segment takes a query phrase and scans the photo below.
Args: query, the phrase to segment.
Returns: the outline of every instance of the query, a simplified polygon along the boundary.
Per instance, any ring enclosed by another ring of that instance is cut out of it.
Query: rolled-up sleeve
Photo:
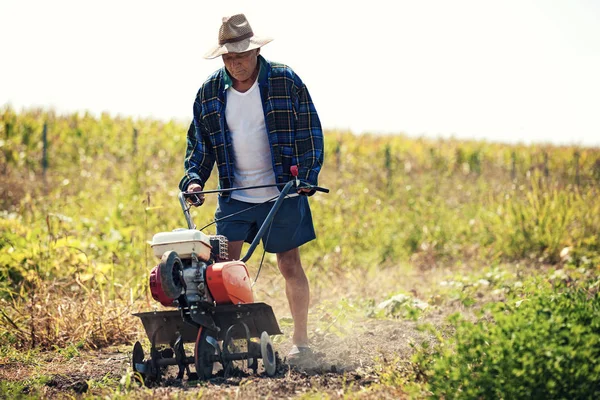
[[[197,183],[204,187],[206,182],[209,178],[215,161],[215,154],[203,124],[201,102],[197,96],[193,109],[194,118],[187,132],[187,146],[184,164],[184,175],[179,184],[180,190],[185,191],[190,183]]]
[[[303,83],[298,88],[297,107],[297,116],[295,138],[296,151],[298,156],[299,172],[299,178],[313,185],[318,185],[318,175],[322,167],[324,159],[324,144],[323,133],[319,117],[307,88]]]

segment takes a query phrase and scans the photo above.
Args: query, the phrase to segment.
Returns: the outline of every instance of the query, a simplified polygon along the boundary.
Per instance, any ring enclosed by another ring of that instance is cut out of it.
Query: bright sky
[[[201,57],[216,41],[222,15],[245,12],[256,34],[276,38],[262,49],[264,57],[290,65],[307,84],[325,128],[349,129],[355,132],[401,132],[416,136],[471,138],[524,143],[548,142],[600,146],[600,0],[551,0],[357,1],[305,0],[299,2],[273,1],[230,1],[0,0],[0,106],[10,104],[17,109],[34,106],[54,107],[59,112],[83,111],[190,121],[195,93],[207,76],[222,65],[221,59],[205,60]]]

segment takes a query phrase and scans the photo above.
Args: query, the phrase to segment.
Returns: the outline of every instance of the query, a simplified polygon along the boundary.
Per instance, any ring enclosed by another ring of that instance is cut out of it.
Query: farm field
[[[150,346],[141,323],[132,313],[163,308],[151,298],[147,284],[151,268],[157,263],[147,242],[156,233],[186,226],[177,198],[188,124],[85,114],[59,115],[50,110],[15,110],[3,108],[0,117],[0,398],[386,398],[595,398],[600,394],[600,149],[544,145],[531,146],[408,137],[401,135],[354,135],[348,132],[326,131],[325,165],[319,183],[332,191],[310,197],[318,239],[300,249],[311,285],[310,331],[319,366],[306,372],[290,369],[283,361],[273,378],[240,371],[228,378],[218,376],[207,382],[177,382],[175,369],[163,385],[147,388],[139,385],[130,367],[132,345],[137,339]],[[281,359],[290,348],[291,320],[275,258],[268,253],[254,289],[256,299],[271,304],[284,334],[272,338]],[[208,196],[206,204],[192,212],[198,224],[211,222],[217,198]],[[248,263],[251,277],[255,278],[262,253],[260,247]],[[217,182],[215,170],[209,184]]]

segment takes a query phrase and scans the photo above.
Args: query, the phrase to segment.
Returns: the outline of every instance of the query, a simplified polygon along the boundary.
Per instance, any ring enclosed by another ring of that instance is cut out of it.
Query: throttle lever
[[[300,187],[300,181],[298,178],[298,165],[294,165],[290,167],[291,176],[292,175],[295,179],[295,184],[297,189],[301,188]],[[305,188],[310,189],[312,190],[311,195],[315,191],[317,191],[325,193],[329,193],[329,189],[320,187],[318,186],[310,185],[308,186],[304,186]]]
[[[299,188],[300,184],[300,182],[298,178],[298,166],[296,165],[294,165],[290,167],[291,176],[292,175],[295,179],[295,184],[296,188]]]

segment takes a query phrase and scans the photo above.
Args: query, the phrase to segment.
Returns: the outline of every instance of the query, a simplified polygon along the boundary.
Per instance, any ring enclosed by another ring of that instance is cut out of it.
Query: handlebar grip
[[[313,186],[312,189],[315,189],[313,190],[325,193],[329,193],[331,191],[327,188],[317,186]]]

